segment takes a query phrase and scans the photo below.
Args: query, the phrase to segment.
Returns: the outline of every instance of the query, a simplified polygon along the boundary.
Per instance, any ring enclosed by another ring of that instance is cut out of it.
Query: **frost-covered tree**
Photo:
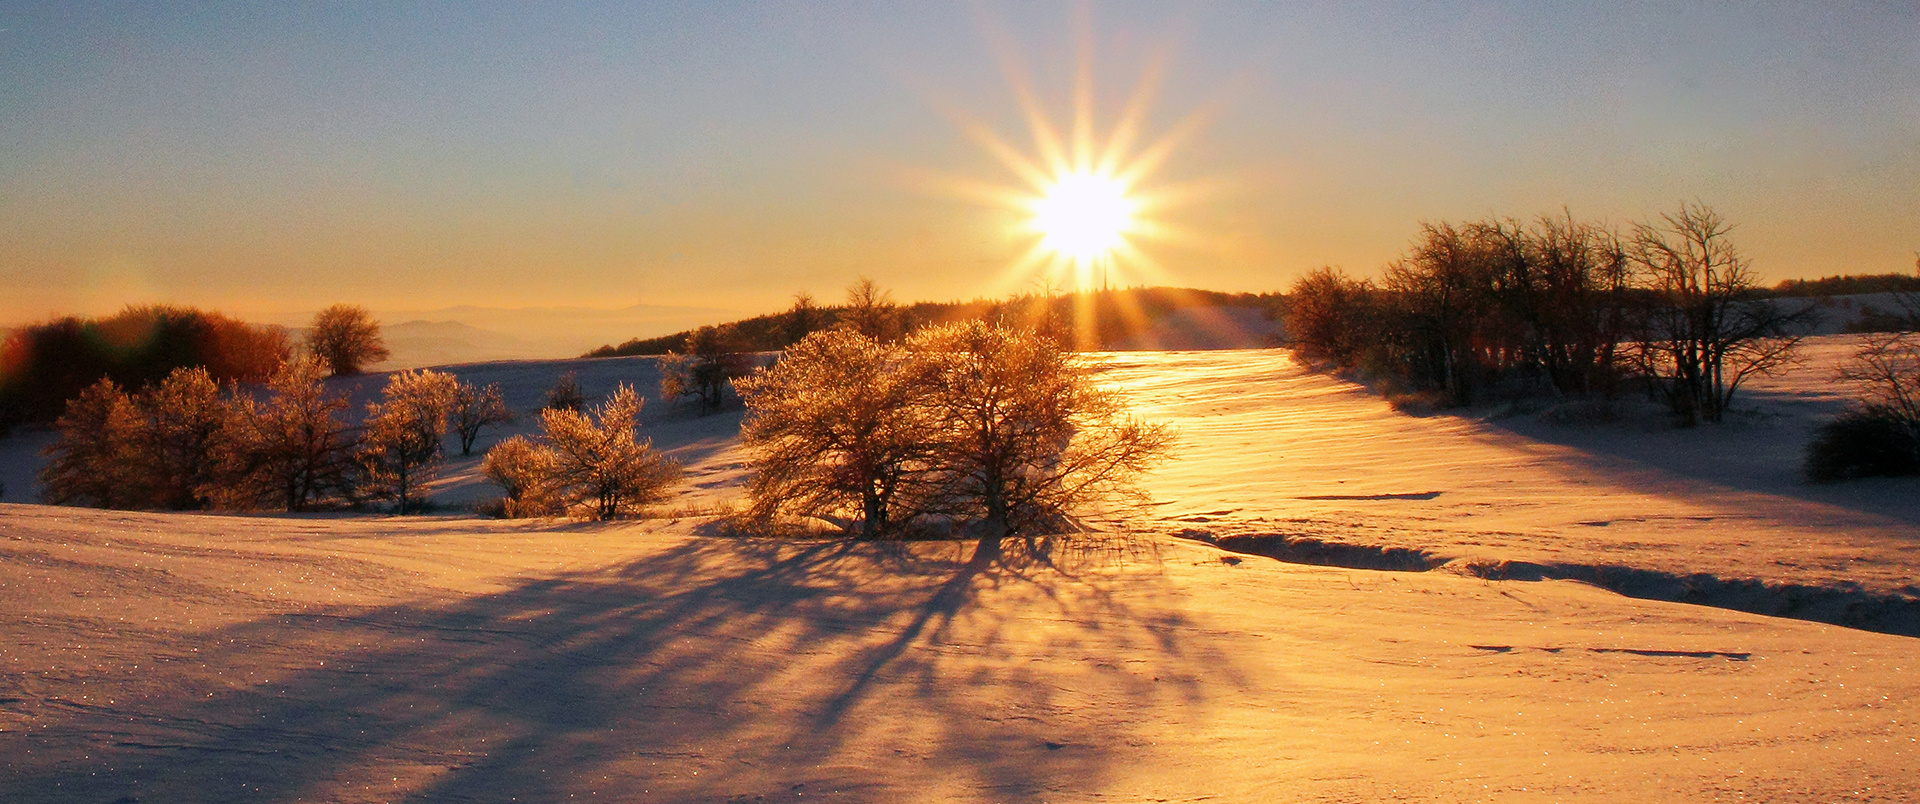
[[[938,426],[929,402],[926,366],[897,345],[884,345],[857,331],[838,329],[815,332],[790,348],[775,366],[736,383],[749,412],[740,431],[752,471],[748,492],[757,515],[800,514],[859,523],[860,536],[870,539],[888,535],[903,517],[897,503],[914,497],[913,487],[926,473],[936,445],[928,437]]]
[[[113,508],[134,506],[146,496],[140,485],[138,441],[142,427],[140,413],[130,396],[108,379],[103,379],[86,388],[68,404],[56,423],[58,438],[42,451],[48,461],[39,474],[44,501],[53,504]]]
[[[552,449],[535,443],[523,436],[515,435],[500,442],[488,451],[483,460],[483,471],[490,481],[501,487],[506,496],[502,506],[503,516],[513,518],[554,513],[552,486],[555,474],[555,455]]]
[[[665,399],[695,398],[701,415],[716,412],[722,407],[725,391],[735,379],[745,376],[751,368],[748,357],[737,349],[737,332],[730,327],[703,326],[693,331],[687,338],[688,353],[684,355],[670,353],[661,359],[661,395]]]
[[[326,369],[317,359],[305,358],[287,362],[268,383],[269,396],[262,402],[246,396],[237,397],[219,447],[225,480],[221,485],[221,494],[233,507],[276,506],[289,511],[303,511],[332,495],[351,493],[353,436],[337,417],[348,405],[342,397],[327,393],[322,383]]]
[[[928,507],[981,523],[983,553],[996,555],[1002,538],[1034,535],[1061,524],[1067,515],[1101,503],[1139,501],[1138,475],[1167,454],[1173,437],[1167,427],[1131,418],[1117,392],[1095,385],[1089,366],[1051,340],[1030,331],[973,321],[923,329],[909,338],[906,348],[931,364],[930,397],[938,420],[936,468],[939,476]]]
[[[459,384],[452,375],[428,370],[401,372],[391,376],[379,403],[370,404],[356,458],[362,470],[361,488],[373,498],[395,500],[398,513],[405,514],[416,501],[420,488],[436,476],[443,457],[443,441]]]
[[[552,486],[559,502],[565,506],[585,505],[594,519],[612,518],[664,499],[665,491],[680,478],[679,464],[651,449],[651,441],[637,438],[637,419],[643,401],[631,387],[622,383],[611,398],[589,414],[575,411],[551,409],[542,412],[542,426],[554,459]]]
[[[337,303],[319,312],[313,320],[306,341],[308,353],[322,361],[333,375],[350,375],[358,373],[368,366],[386,359],[390,354],[384,343],[379,327],[364,307]]]
[[[196,510],[210,507],[220,480],[217,452],[231,410],[210,372],[204,368],[180,368],[139,395],[136,402],[141,418],[138,438],[139,468],[149,505],[170,510]]]
[[[459,382],[453,400],[452,425],[460,440],[462,457],[470,455],[480,433],[486,427],[510,423],[515,420],[513,412],[505,403],[501,387],[496,383],[489,384],[483,388],[477,388],[470,383]]]

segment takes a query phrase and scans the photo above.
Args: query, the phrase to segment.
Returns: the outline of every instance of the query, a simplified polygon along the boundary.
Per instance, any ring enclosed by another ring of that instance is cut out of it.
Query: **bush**
[[[1864,336],[1855,354],[1838,371],[1837,378],[1860,389],[1860,407],[1821,427],[1807,447],[1805,467],[1809,478],[1821,482],[1869,476],[1894,476],[1920,473],[1920,333],[1883,333]]]
[[[585,406],[585,397],[578,384],[575,373],[567,371],[557,379],[555,385],[550,388],[546,395],[545,410],[556,410],[578,412]]]
[[[521,437],[510,438],[490,450],[483,463],[489,478],[508,492],[503,514],[518,516],[579,508],[593,519],[606,519],[627,514],[664,499],[666,489],[679,480],[679,464],[653,451],[650,442],[637,438],[636,421],[643,402],[630,386],[621,384],[612,397],[590,415],[575,410],[547,409],[541,415],[545,444],[537,444]]]
[[[554,473],[554,457],[552,451],[538,445],[523,436],[516,435],[502,441],[487,452],[482,463],[483,471],[490,481],[501,487],[506,496],[501,505],[501,514],[509,519],[555,513],[551,485]]]
[[[1827,482],[1873,476],[1895,476],[1920,474],[1920,440],[1911,424],[1885,408],[1868,408],[1847,413],[1819,428],[1806,450],[1805,470],[1810,480]]]

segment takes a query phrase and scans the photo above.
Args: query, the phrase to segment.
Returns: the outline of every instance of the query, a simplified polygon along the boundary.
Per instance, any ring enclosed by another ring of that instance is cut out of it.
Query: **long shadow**
[[[206,635],[191,667],[167,663],[99,690],[114,706],[64,702],[26,730],[0,736],[0,801],[558,800],[595,794],[618,800],[896,800],[926,792],[899,786],[901,777],[935,781],[968,797],[1020,801],[1100,788],[1145,710],[1195,709],[1201,675],[1219,672],[1225,660],[1179,642],[1184,621],[1167,607],[1136,608],[1144,575],[971,561],[956,546],[691,538],[624,565],[527,581],[509,590],[448,603],[321,609],[272,617]],[[1093,663],[1129,669],[1095,673]]]
[[[1489,422],[1489,429],[1525,439],[1574,448],[1624,467],[1651,468],[1675,477],[1839,507],[1920,526],[1920,478],[1878,478],[1830,484],[1811,483],[1800,473],[1801,457],[1816,424],[1840,412],[1841,404],[1831,400],[1808,400],[1800,395],[1742,391],[1740,407],[1789,411],[1786,415],[1757,419],[1737,409],[1726,423],[1663,431],[1651,438],[1643,433],[1647,424],[1623,422],[1596,426],[1559,426],[1523,416]],[[1623,430],[1635,432],[1620,438]]]

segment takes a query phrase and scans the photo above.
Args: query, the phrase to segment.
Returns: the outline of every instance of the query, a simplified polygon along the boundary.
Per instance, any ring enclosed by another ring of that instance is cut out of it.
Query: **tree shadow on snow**
[[[1145,711],[1163,719],[1196,707],[1200,675],[1221,671],[1224,660],[1181,644],[1182,620],[1163,606],[1137,610],[1153,572],[1109,572],[1114,555],[1054,551],[1048,561],[979,560],[964,543],[891,544],[692,538],[625,565],[530,580],[508,590],[447,603],[321,610],[272,617],[206,636],[198,677],[161,664],[144,680],[165,692],[99,709],[73,708],[42,722],[0,774],[0,798],[19,801],[548,800],[599,793],[615,800],[888,800],[901,797],[901,774],[997,800],[1030,800],[1096,788],[1116,773],[1115,751],[1151,738],[1135,734]]]

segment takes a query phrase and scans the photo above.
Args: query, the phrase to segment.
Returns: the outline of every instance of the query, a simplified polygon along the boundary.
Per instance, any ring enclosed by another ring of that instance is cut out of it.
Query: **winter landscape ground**
[[[864,543],[731,537],[709,514],[740,495],[739,410],[702,418],[654,401],[643,428],[688,467],[686,492],[659,517],[608,523],[478,519],[460,509],[489,495],[473,459],[454,460],[434,491],[443,515],[198,516],[57,508],[24,504],[41,435],[0,440],[0,652],[0,799],[11,801],[787,801],[1920,800],[1920,620],[1920,480],[1808,485],[1798,477],[1799,452],[1813,426],[1844,404],[1830,372],[1850,341],[1823,335],[1799,370],[1754,384],[1727,424],[1677,431],[1638,404],[1510,407],[1441,414],[1403,413],[1354,383],[1305,371],[1283,350],[1108,353],[1097,358],[1143,417],[1171,422],[1181,434],[1175,459],[1148,479],[1154,511],[1057,553],[1051,565],[976,566],[965,542]],[[576,371],[588,396],[658,383],[651,358],[486,363],[452,367],[465,380],[502,383],[514,408],[528,410],[561,371]]]

